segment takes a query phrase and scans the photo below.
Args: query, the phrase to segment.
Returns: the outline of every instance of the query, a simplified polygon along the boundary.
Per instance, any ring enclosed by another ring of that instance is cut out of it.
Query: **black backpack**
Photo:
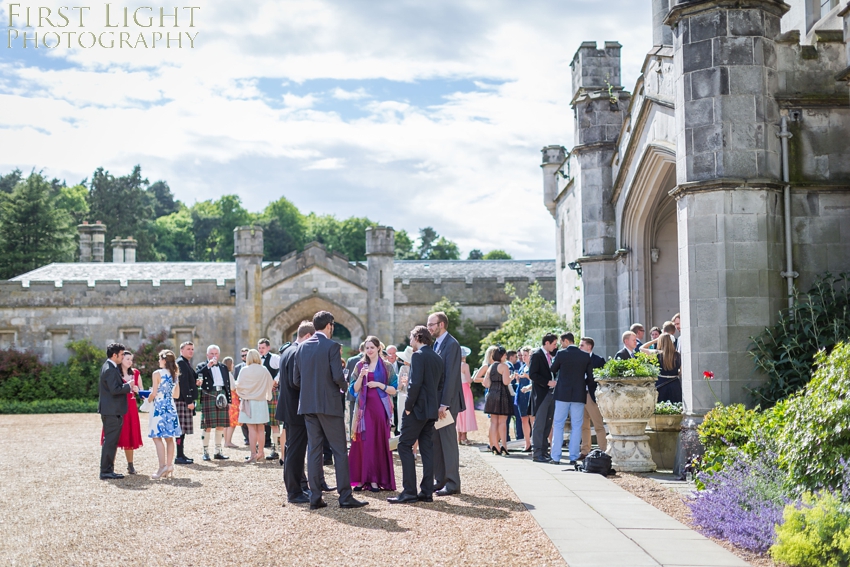
[[[582,472],[600,474],[604,476],[615,474],[616,472],[612,467],[612,460],[610,456],[598,449],[594,449],[585,458],[581,467]]]

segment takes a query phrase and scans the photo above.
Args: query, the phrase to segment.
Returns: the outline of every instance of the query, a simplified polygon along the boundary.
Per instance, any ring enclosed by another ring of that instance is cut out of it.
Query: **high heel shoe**
[[[132,475],[136,475],[137,473],[132,462],[128,462],[128,474]]]
[[[151,479],[157,480],[161,478],[167,470],[168,466],[167,465],[163,465],[155,474],[151,475]]]
[[[499,451],[499,455],[500,454],[504,456],[508,456],[509,454],[508,450],[503,446]]]
[[[173,476],[174,470],[174,466],[172,465],[168,465],[166,471],[164,475],[167,478],[174,479],[174,474]]]
[[[494,446],[491,446],[490,449],[493,455],[498,456],[500,453],[498,448]]]

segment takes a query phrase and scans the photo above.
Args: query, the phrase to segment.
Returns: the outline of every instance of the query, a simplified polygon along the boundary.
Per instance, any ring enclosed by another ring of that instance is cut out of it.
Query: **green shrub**
[[[836,495],[829,493],[824,493],[816,497],[809,494],[803,495],[803,506],[787,505],[784,511],[784,522],[776,528],[777,541],[770,549],[770,554],[775,560],[797,567],[845,567],[850,564],[850,507],[842,503]]]
[[[750,352],[754,359],[756,366],[767,374],[769,380],[754,391],[756,402],[766,407],[802,389],[812,378],[815,354],[824,348],[828,352],[839,342],[850,338],[850,274],[844,273],[837,277],[827,274],[815,283],[807,294],[795,294],[795,303],[792,309],[781,312],[778,322],[757,337],[753,337]]]
[[[837,489],[842,485],[843,471],[839,461],[850,454],[850,343],[839,343],[828,357],[824,351],[817,355],[816,362],[819,366],[814,377],[805,390],[788,401],[785,416],[789,425],[780,431],[777,439],[780,464],[787,470],[789,487],[799,487],[812,491],[824,488]]]
[[[98,399],[98,382],[100,369],[105,359],[105,352],[95,347],[87,340],[68,342],[67,346],[73,353],[67,364],[56,364],[52,365],[41,363],[36,354],[30,351],[0,350],[0,399],[20,401],[25,402],[39,400],[62,399]]]
[[[59,399],[28,401],[8,400],[0,399],[0,414],[38,414],[61,413],[93,413],[97,412],[98,404],[98,400],[84,399]]]
[[[152,373],[158,369],[158,353],[162,350],[170,348],[178,358],[180,354],[176,348],[168,340],[168,334],[165,330],[149,336],[134,352],[134,365],[140,372],[145,389],[150,389],[152,382]]]
[[[540,347],[543,335],[550,332],[559,335],[569,329],[566,319],[558,314],[554,302],[546,300],[540,293],[540,285],[537,281],[528,286],[526,298],[520,298],[514,286],[509,283],[505,284],[505,293],[513,298],[510,306],[507,320],[502,324],[500,328],[490,333],[481,340],[482,351],[491,345],[499,344],[510,350],[517,350],[525,346]]]
[[[48,366],[40,362],[37,354],[31,351],[19,351],[12,349],[2,349],[0,353],[0,399],[14,399],[25,400],[41,399],[46,396],[40,381],[41,376],[48,370]]]

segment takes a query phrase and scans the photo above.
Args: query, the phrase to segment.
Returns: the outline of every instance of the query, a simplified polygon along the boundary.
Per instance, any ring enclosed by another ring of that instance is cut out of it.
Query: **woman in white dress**
[[[250,349],[246,357],[246,365],[240,372],[236,390],[240,400],[239,422],[247,425],[249,434],[249,444],[252,454],[246,463],[254,463],[263,458],[264,425],[269,421],[269,414],[268,401],[272,397],[273,379],[267,368],[262,364],[262,360],[258,350]]]
[[[152,376],[153,382],[149,397],[153,402],[153,409],[150,416],[149,427],[149,437],[153,439],[159,463],[159,469],[151,478],[173,477],[173,465],[175,449],[174,438],[182,435],[174,399],[179,397],[179,371],[174,353],[169,350],[164,350],[159,353],[158,360],[160,369],[154,372]]]

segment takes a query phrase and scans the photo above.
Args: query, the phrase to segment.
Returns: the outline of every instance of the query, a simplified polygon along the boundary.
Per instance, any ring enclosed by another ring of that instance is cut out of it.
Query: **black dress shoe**
[[[221,453],[217,453],[214,455],[214,459],[217,460],[228,460],[229,458]]]
[[[339,504],[340,508],[344,508],[348,509],[357,508],[363,507],[369,504],[369,502],[363,501],[359,501],[353,498],[349,498],[349,499]]]
[[[320,499],[317,503],[313,504],[311,502],[309,509],[311,510],[315,510],[327,507],[327,503]]]
[[[426,501],[420,499],[417,497],[412,497],[408,495],[400,495],[396,497],[391,497],[387,498],[387,501],[392,504],[400,504],[415,503],[421,501]]]
[[[185,457],[179,457],[175,458],[175,464],[188,465],[193,464],[193,460],[188,458],[184,456]]]
[[[456,495],[460,494],[460,490],[451,490],[444,487],[444,488],[435,492],[435,495],[440,496]]]
[[[547,463],[551,462],[551,458],[548,458],[544,456],[545,457],[535,457],[533,458],[533,462],[542,463]]]
[[[548,464],[555,465],[561,465],[561,463],[560,461],[550,460],[549,459]]]
[[[330,492],[336,490],[336,487],[329,487],[327,483],[323,482],[321,486],[322,491],[325,492]]]
[[[106,473],[100,474],[100,480],[112,480],[123,479],[124,475],[112,472],[113,473]]]
[[[417,495],[417,500],[421,502],[426,502],[428,503],[433,502],[433,497],[430,495],[425,495],[424,493],[420,492]]]
[[[527,448],[529,449],[524,449],[523,448],[522,453],[530,453],[534,450],[531,448]]]
[[[265,460],[272,460],[279,459],[280,457],[280,455],[276,452],[273,451],[271,454],[265,457]]]
[[[323,466],[332,466],[333,464],[333,459],[331,458],[327,459],[324,459],[323,462]]]
[[[203,458],[204,461],[210,461],[211,459],[211,457],[206,453],[204,453]]]
[[[306,494],[302,494],[292,498],[288,499],[288,502],[294,504],[305,504],[310,502],[310,497]]]

